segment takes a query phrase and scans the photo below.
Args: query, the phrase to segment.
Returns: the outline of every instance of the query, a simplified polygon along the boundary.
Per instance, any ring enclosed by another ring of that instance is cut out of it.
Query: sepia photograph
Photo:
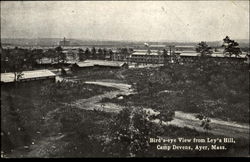
[[[249,0],[193,1],[134,1],[0,1],[1,31],[0,49],[1,65],[1,158],[136,158],[211,157],[250,157],[250,136],[249,79],[250,67]]]

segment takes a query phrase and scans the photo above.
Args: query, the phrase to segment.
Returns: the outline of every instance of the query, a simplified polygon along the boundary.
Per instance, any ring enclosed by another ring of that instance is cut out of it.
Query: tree
[[[7,53],[8,49],[2,49],[1,52],[1,74],[3,72],[7,72],[8,70],[7,64],[8,60]]]
[[[129,53],[128,48],[123,48],[121,49],[122,59],[127,59],[129,55]]]
[[[22,74],[24,62],[24,57],[22,53],[22,49],[20,49],[16,47],[14,50],[10,51],[7,55],[8,59],[6,60],[8,60],[8,64],[10,71],[14,73],[14,82],[20,81],[19,80],[22,76],[24,74]]]
[[[41,60],[43,56],[43,54],[44,54],[42,49],[34,49],[31,51],[31,55],[32,55],[30,59],[33,63],[34,62],[37,60]]]
[[[104,54],[103,49],[99,48],[98,50],[98,54],[97,59],[102,59],[100,60],[104,59]]]
[[[85,54],[86,59],[89,59],[91,57],[91,53],[88,47],[87,49],[86,47]]]
[[[212,53],[212,48],[207,45],[207,43],[202,41],[202,42],[199,43],[197,48],[196,49],[197,52],[199,52],[201,57],[199,57],[197,61],[194,64],[194,65],[200,73],[200,79],[198,79],[203,81],[200,83],[204,84],[208,83],[209,79],[210,81],[211,72],[213,69],[216,63],[214,59],[210,59]]]
[[[209,119],[210,118],[206,116],[201,114],[197,114],[199,115],[196,115],[196,119],[197,117],[200,121],[201,119],[201,125],[200,126],[205,130],[211,130],[211,126],[208,124],[212,121]]]
[[[203,42],[198,43],[198,48],[197,46],[196,51],[200,53],[202,57],[211,56],[211,55],[213,52],[212,53],[212,48],[207,45],[207,43],[202,41]]]
[[[44,52],[43,56],[49,58],[57,59],[56,58],[58,57],[56,52],[55,49],[49,49],[45,52]]]
[[[227,36],[223,39],[223,43],[222,47],[224,47],[224,52],[223,52],[225,55],[229,55],[230,58],[233,54],[234,55],[237,57],[239,57],[239,56],[242,52],[240,48],[238,43],[236,41],[232,40]]]
[[[80,48],[78,50],[79,60],[82,61],[85,59],[85,55],[84,57],[85,53],[84,55],[84,50]]]
[[[102,59],[105,59],[108,54],[108,51],[105,47],[103,50],[104,58]]]
[[[134,48],[129,48],[128,50],[129,54],[132,54],[134,50],[132,49]]]
[[[110,57],[109,61],[110,60],[113,60],[114,58],[114,51],[113,53],[112,49],[109,49],[108,53]]]
[[[96,54],[96,50],[94,46],[91,50],[91,54],[93,59],[96,59],[97,58]]]
[[[114,155],[126,157],[130,157],[139,156],[139,157],[151,154],[150,147],[148,139],[159,135],[159,131],[161,130],[161,126],[155,124],[147,119],[147,115],[145,111],[141,108],[130,108],[132,107],[124,109],[118,114],[111,119],[112,121],[110,127],[109,125],[109,129],[110,135],[109,133],[110,140],[105,142],[104,147],[105,145],[105,152],[113,156]]]
[[[59,46],[55,48],[56,54],[57,52],[58,64],[61,62],[63,62],[63,64],[66,60],[66,55],[67,54],[63,53],[63,48],[60,46]]]
[[[168,51],[165,49],[163,49],[163,53],[164,61],[164,65],[167,65],[169,61],[169,60],[168,57],[169,59],[168,55]]]
[[[19,81],[23,74],[22,73],[23,69],[24,71],[24,65],[26,61],[25,54],[26,52],[22,49],[17,48],[19,47],[15,47],[15,49],[7,52],[7,62],[10,72],[13,72],[14,74],[14,79],[15,85],[17,81]]]

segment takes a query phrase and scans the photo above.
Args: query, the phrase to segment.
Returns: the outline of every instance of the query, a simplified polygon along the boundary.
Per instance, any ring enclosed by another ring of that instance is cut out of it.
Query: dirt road
[[[211,130],[205,130],[199,125],[201,125],[201,121],[194,116],[197,114],[190,113],[186,113],[179,111],[175,111],[175,115],[173,120],[169,122],[163,122],[163,124],[170,125],[174,125],[180,127],[187,127],[201,132],[205,132],[211,133],[217,135],[223,135],[228,137],[243,138],[249,139],[249,128],[250,130],[249,124],[245,124],[239,123],[220,120],[221,119],[210,118],[211,120],[210,124]],[[119,105],[111,103],[107,103],[103,104],[99,103],[101,99],[106,97],[108,98],[112,98],[117,97],[115,96],[119,94],[122,95],[127,95],[133,93],[133,90],[132,90],[130,85],[122,83],[117,83],[101,81],[93,81],[91,82],[85,82],[88,84],[95,84],[109,87],[113,87],[118,89],[120,90],[114,91],[113,91],[100,95],[89,98],[76,101],[72,106],[76,106],[77,108],[90,109],[97,109],[109,112],[118,112],[123,109],[123,107]],[[158,122],[160,121],[156,119],[154,122]],[[144,108],[146,109],[150,109],[151,108]],[[153,111],[158,112],[152,109],[151,109]]]
[[[103,104],[99,102],[104,98],[113,98],[120,94],[124,95],[128,95],[132,93],[134,93],[133,92],[130,85],[121,83],[113,83],[101,81],[96,82],[90,81],[84,83],[93,84],[110,87],[119,89],[117,91],[105,92],[107,93],[91,97],[90,98],[77,100],[77,101],[71,104],[71,106],[76,107],[81,109],[92,110],[100,110],[108,112],[118,112],[123,109],[123,107],[116,104],[111,103]]]

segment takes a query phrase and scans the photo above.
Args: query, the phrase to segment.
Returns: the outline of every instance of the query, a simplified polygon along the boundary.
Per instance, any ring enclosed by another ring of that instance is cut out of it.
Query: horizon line
[[[98,39],[82,38],[70,38],[72,37],[68,38],[66,37],[65,36],[66,40],[74,39],[72,40],[89,41],[106,41],[123,42],[187,42],[185,43],[190,42],[190,43],[193,42],[199,42],[203,41],[208,42],[214,42],[223,41],[221,40],[207,40],[209,41],[203,40],[189,40],[191,41],[183,40],[127,40],[111,39]],[[25,39],[29,40],[36,39],[59,39],[63,40],[64,37],[36,37],[36,38],[34,37],[30,38],[18,37],[14,38],[8,37],[4,37],[2,38],[1,36],[1,40],[4,39]],[[250,39],[244,38],[232,38],[235,40],[247,40],[249,41]]]

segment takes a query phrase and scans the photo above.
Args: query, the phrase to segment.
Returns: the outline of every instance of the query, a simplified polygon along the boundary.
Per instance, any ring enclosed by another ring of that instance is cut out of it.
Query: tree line
[[[31,70],[35,68],[37,63],[41,61],[44,58],[52,59],[55,63],[63,65],[67,60],[67,54],[61,46],[59,46],[55,48],[51,48],[47,50],[41,49],[26,49],[18,47],[12,48],[14,49],[7,48],[5,49],[1,48],[1,73],[6,72],[14,72],[18,71]],[[132,53],[133,49],[131,48],[117,48],[116,52],[111,49],[103,48],[97,48],[93,47],[92,49],[88,48],[84,49],[80,48],[77,51],[74,55],[78,56],[79,60],[79,61],[83,61],[87,59],[110,60],[115,60],[115,58],[119,57],[119,59],[123,59],[124,60]]]
[[[117,48],[117,51],[115,52],[111,50],[113,49],[100,48],[96,49],[95,47],[91,48],[92,49],[87,48],[84,50],[80,48],[78,53],[79,55],[79,60],[82,61],[86,60],[87,59],[94,59],[105,60],[103,59],[110,60],[114,60],[116,56],[120,57],[120,59],[126,59],[133,51],[133,49],[131,48]]]
[[[14,73],[19,71],[30,70],[34,69],[37,62],[38,61],[45,57],[48,58],[52,58],[58,62],[56,63],[64,63],[66,60],[66,56],[64,52],[63,54],[63,48],[59,46],[53,49],[49,49],[45,51],[42,49],[25,49],[17,47],[13,49],[2,49],[1,54],[1,73],[4,72],[14,72]]]

